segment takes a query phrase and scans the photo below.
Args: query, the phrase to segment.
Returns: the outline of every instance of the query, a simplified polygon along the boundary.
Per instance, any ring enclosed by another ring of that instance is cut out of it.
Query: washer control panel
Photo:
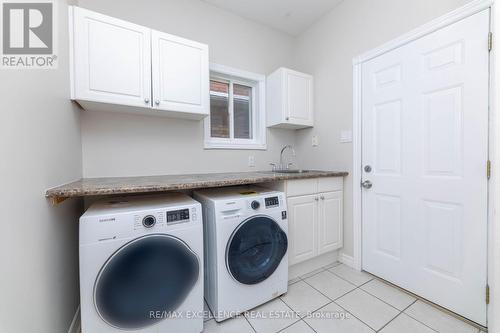
[[[167,217],[167,225],[169,225],[188,222],[190,221],[190,213],[189,209],[185,208],[187,209],[183,209],[171,211],[167,211],[166,215]]]
[[[265,204],[266,208],[271,208],[280,206],[279,205],[279,200],[278,196],[275,196],[271,197],[266,197],[265,200]]]
[[[251,202],[251,208],[255,210],[257,210],[260,206],[260,202],[256,200],[255,200]]]
[[[138,215],[134,215],[134,230],[148,229],[152,229],[158,227],[165,226],[165,221],[164,214],[160,211],[152,211],[142,214]]]
[[[142,223],[145,228],[149,228],[153,227],[156,223],[156,219],[155,216],[151,215],[147,215],[142,219]]]

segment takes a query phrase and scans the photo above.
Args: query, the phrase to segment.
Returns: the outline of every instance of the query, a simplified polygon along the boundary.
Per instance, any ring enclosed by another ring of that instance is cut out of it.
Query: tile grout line
[[[339,276],[333,272],[329,271],[329,269],[327,269],[323,271],[327,271],[350,284],[354,286],[355,288],[331,301],[331,302],[316,310],[313,313],[318,311],[327,306],[333,303],[351,315],[369,328],[374,331],[376,331],[376,330],[359,318],[336,302],[335,301],[358,289],[359,289],[364,285],[372,281],[374,279],[373,278],[358,286],[357,286],[351,282]],[[314,287],[308,283],[304,280],[301,280],[304,282],[320,293],[326,297],[331,300],[331,298],[325,295]],[[339,265],[338,265],[334,267],[341,266]],[[318,274],[313,275],[314,276]]]
[[[408,310],[408,309],[419,301],[421,301],[417,298],[414,302],[403,310],[403,313],[412,319],[423,325],[431,330],[439,333],[439,331],[438,330],[431,327],[425,323],[422,322],[418,319],[414,317],[405,311]],[[439,309],[434,309],[437,310]]]
[[[362,287],[373,281],[378,281],[382,283],[384,283],[383,281],[377,278],[377,277],[370,274],[372,277],[370,280],[358,286],[354,289],[347,293],[342,296],[341,297],[342,297],[358,289],[370,295],[386,304],[400,312],[402,312],[406,310],[409,306],[402,310],[399,309],[384,300],[364,289]],[[415,299],[410,305],[410,306],[415,303],[418,299],[412,295],[404,291],[393,287],[389,285],[388,286],[393,288]],[[329,270],[326,270],[329,272],[342,279],[343,280],[352,284],[353,283],[345,279],[339,275]],[[337,301],[340,297],[335,299]]]
[[[392,305],[384,300],[364,289],[360,288],[360,290],[361,290],[369,295],[370,295],[375,298],[379,300],[393,308],[400,312],[402,312],[408,308],[409,306],[408,306],[403,310],[401,310]],[[413,305],[417,300],[416,298],[410,305],[410,306]],[[414,298],[413,296],[412,298]]]
[[[317,333],[317,331],[303,319],[301,320],[315,333]],[[331,304],[330,302],[329,304]]]
[[[332,302],[329,303],[333,302],[338,299],[344,296],[357,289],[358,288],[354,285],[353,285],[355,288],[345,293],[338,297],[333,299],[327,295],[325,294],[321,291],[306,281],[304,279],[303,283],[304,282],[312,288],[317,291],[321,294],[326,297]]]
[[[375,279],[375,277],[371,275],[371,279],[363,283],[358,286],[349,281],[333,272],[328,269],[325,270],[350,284],[354,286],[355,288],[344,294],[336,298],[329,303],[317,310],[312,312],[315,312],[333,303],[334,303],[345,311],[350,314],[375,332],[379,332],[369,325],[342,306],[335,301],[353,292],[358,289],[379,300],[393,308],[399,313],[381,328],[380,330],[384,328],[388,324],[401,314],[404,310],[402,311],[389,304],[375,296],[367,292],[363,289],[361,287],[369,283]],[[303,281],[321,294],[331,300],[331,298],[324,294],[320,290],[309,284],[305,279],[301,281]],[[415,300],[410,306],[417,301]],[[318,274],[312,275],[314,276]]]
[[[293,279],[299,279],[291,284],[292,285],[300,281],[304,281],[304,280],[317,275],[325,271],[329,271],[328,270],[339,266],[344,264],[337,262],[336,266],[335,263],[324,266],[313,271],[299,276]],[[314,273],[314,274],[311,273],[315,272]],[[308,275],[311,274],[313,275]]]
[[[365,322],[356,316],[351,312],[349,311],[345,308],[336,302],[334,301],[333,303],[345,311],[358,320],[370,329],[375,332],[377,331]]]
[[[298,320],[295,321],[291,324],[277,331],[276,333],[280,332],[292,326],[301,320],[300,314],[299,316],[297,312],[289,306],[286,302],[281,299],[281,297],[276,298],[278,299],[290,310],[295,314],[298,316]]]
[[[297,314],[301,321],[304,318],[300,316],[299,312],[295,310],[287,303],[282,299],[280,298],[281,301],[294,312]],[[322,296],[325,296],[329,301],[329,302],[325,304],[314,310],[313,310],[309,312],[313,313],[326,306],[332,303],[333,301],[325,295]]]
[[[332,301],[329,303],[311,312],[314,313],[329,305],[332,303],[336,304],[338,306],[371,329],[376,332],[378,332],[384,328],[402,314],[407,309],[412,305],[417,302],[418,299],[415,299],[412,303],[402,310],[395,307],[383,300],[376,296],[361,288],[367,284],[377,279],[376,277],[370,274],[371,279],[363,283],[358,286],[352,283],[352,282],[333,272],[328,267],[310,276],[303,278],[299,276],[299,281],[294,282],[292,285],[300,281],[304,282],[322,295]],[[336,301],[345,296],[359,289],[364,292],[396,310],[398,313],[395,317],[390,320],[385,324],[378,330],[375,329],[366,323],[349,311],[336,302]],[[329,297],[306,281],[306,280],[324,272],[328,272],[348,283],[354,286],[355,288],[334,299]],[[337,267],[343,264],[341,264],[330,268]],[[307,323],[304,318],[300,318],[303,320]],[[409,316],[413,319],[415,318]],[[423,324],[427,327],[429,326]],[[429,327],[430,329],[435,330]]]
[[[452,311],[438,305],[410,291],[403,288],[380,277],[373,275],[375,279],[392,287],[416,299],[416,300],[429,305],[435,310],[437,310],[457,319],[462,322],[479,330],[479,333],[484,332],[482,326],[464,317],[457,314]],[[414,319],[416,318],[411,317]],[[430,326],[425,325],[428,327]]]
[[[257,333],[257,331],[254,327],[250,322],[246,316],[244,314],[243,317],[249,325],[254,332]]]
[[[427,324],[421,321],[413,316],[409,313],[406,312],[406,311],[409,307],[403,311],[406,315],[419,323],[432,330],[436,332],[440,332],[435,329],[431,327]],[[411,305],[413,305],[419,301],[422,301],[418,299]],[[433,309],[439,311],[438,309],[433,307]],[[479,331],[481,331],[480,329]]]
[[[402,315],[403,314],[405,314],[404,311],[413,305],[417,300],[414,300],[411,304],[407,306],[402,310],[397,310],[400,311],[398,315],[397,315],[382,327],[376,332],[380,332],[392,322]],[[431,329],[434,331],[436,330]]]

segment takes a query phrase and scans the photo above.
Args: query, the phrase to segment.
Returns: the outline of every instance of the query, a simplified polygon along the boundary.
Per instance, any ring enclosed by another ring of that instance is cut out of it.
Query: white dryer
[[[194,198],[202,204],[204,219],[205,253],[205,298],[217,321],[224,320],[262,304],[287,292],[288,282],[288,230],[285,194],[254,186],[244,186],[195,191]]]
[[[203,242],[202,213],[200,204],[184,194],[172,193],[171,194],[113,199],[94,203],[80,219],[80,277],[82,333],[112,333],[130,331],[141,333],[163,332],[198,333],[203,330]]]

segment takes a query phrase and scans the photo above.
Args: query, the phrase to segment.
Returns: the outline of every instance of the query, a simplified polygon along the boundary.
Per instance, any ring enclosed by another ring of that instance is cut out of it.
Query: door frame
[[[353,167],[352,171],[353,187],[353,256],[341,255],[342,261],[358,271],[362,270],[362,191],[360,185],[362,178],[362,65],[366,62],[416,40],[491,7],[490,31],[494,26],[493,19],[495,12],[494,0],[474,0],[470,3],[429,22],[405,34],[378,47],[353,58]],[[500,261],[499,252],[495,258],[493,237],[494,209],[495,205],[492,190],[495,183],[495,177],[491,177],[488,186],[488,260],[487,264],[488,268],[487,276],[490,289],[490,303],[487,308],[487,317],[489,332],[500,333],[500,319],[495,321],[493,316],[495,303],[499,303],[496,307],[500,307],[500,300],[498,298],[493,274],[495,260]],[[490,160],[494,161],[495,123],[493,122],[495,113],[494,106],[494,94],[490,93],[489,138],[489,150]],[[490,52],[490,78],[493,74],[494,58]],[[494,91],[494,80],[490,80],[490,91]],[[500,289],[500,282],[496,284]],[[495,269],[500,271],[500,266]]]

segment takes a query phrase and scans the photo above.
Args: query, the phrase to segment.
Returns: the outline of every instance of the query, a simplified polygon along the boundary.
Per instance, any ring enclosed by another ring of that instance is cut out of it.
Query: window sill
[[[267,146],[266,144],[256,143],[231,143],[213,142],[209,142],[205,141],[204,145],[204,149],[207,150],[262,150],[267,150]]]

